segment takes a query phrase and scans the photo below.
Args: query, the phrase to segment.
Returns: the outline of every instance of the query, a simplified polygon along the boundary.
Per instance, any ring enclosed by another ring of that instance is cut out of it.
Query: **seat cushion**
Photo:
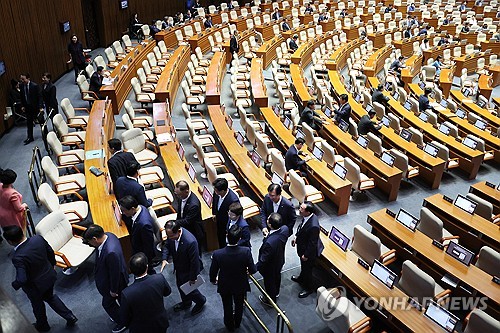
[[[76,117],[69,119],[68,120],[68,126],[71,127],[84,127],[87,125],[89,116],[78,116],[80,117]]]
[[[75,201],[73,202],[72,202],[60,204],[60,210],[64,212],[70,221],[72,223],[81,221],[80,220],[80,219],[76,214],[72,213],[69,212],[74,211],[77,213],[84,219],[87,217],[89,211],[89,207],[87,202],[85,201]]]
[[[383,244],[381,244],[381,254],[383,255],[391,250],[388,248]],[[392,254],[384,258],[383,262],[381,263],[384,263],[394,258],[395,258],[396,254],[394,253],[392,253]]]
[[[77,237],[72,237],[66,244],[61,247],[58,251],[64,254],[68,260],[72,267],[76,267],[80,265],[84,261],[93,253],[94,249],[93,247],[90,247],[82,243],[82,239]],[[60,263],[64,264],[63,260],[56,255],[56,261]]]
[[[62,166],[79,164],[80,162],[84,160],[84,156],[85,154],[83,149],[73,149],[75,150],[66,151],[61,154],[58,159],[60,165]]]
[[[58,181],[59,183],[72,181],[71,183],[63,184],[61,184],[56,187],[56,191],[57,193],[69,191],[75,191],[79,190],[79,188],[75,183],[75,182],[83,188],[84,188],[86,184],[85,179],[85,175],[81,173],[77,173],[79,174],[72,174],[68,175],[60,176]]]
[[[162,187],[158,188],[157,188],[145,191],[146,193],[146,197],[152,199],[153,199],[153,203],[155,203],[155,199],[157,204],[171,204],[174,200],[173,196],[171,192],[168,188]]]
[[[150,184],[160,182],[164,179],[164,174],[162,169],[158,166],[153,166],[151,167],[143,168],[139,170],[139,176],[143,184]]]
[[[158,155],[154,152],[148,149],[144,149],[141,151],[136,153],[135,151],[134,154],[134,155],[139,163],[142,165],[145,165],[157,159]]]
[[[260,209],[258,205],[251,199],[247,197],[240,197],[239,199],[244,211],[243,212],[243,217],[246,219],[260,214]]]
[[[306,200],[310,201],[314,203],[323,201],[323,196],[321,192],[317,190],[314,186],[310,185],[305,185],[306,195]]]
[[[360,174],[360,178],[359,189],[361,190],[366,189],[373,188],[375,185],[374,181],[370,179],[365,174],[361,173]]]

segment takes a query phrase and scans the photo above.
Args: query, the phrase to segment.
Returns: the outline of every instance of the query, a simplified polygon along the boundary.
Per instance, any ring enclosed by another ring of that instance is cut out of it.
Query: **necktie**
[[[26,84],[25,89],[25,97],[27,102],[29,103],[28,97],[29,95],[29,84],[30,83]]]
[[[304,224],[305,219],[303,218],[297,230],[297,233],[299,233]]]

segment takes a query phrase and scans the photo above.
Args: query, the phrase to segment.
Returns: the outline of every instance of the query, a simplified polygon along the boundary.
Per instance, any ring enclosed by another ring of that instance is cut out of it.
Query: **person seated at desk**
[[[300,155],[304,156],[304,154],[301,150],[305,143],[305,138],[296,138],[294,145],[290,146],[285,155],[285,167],[287,171],[291,170],[295,170],[300,172],[303,177],[306,177],[307,175],[305,168],[305,165],[309,157],[302,159],[298,156]]]
[[[326,9],[321,13],[320,14],[318,18],[318,23],[322,22],[323,21],[327,21],[329,18],[328,12],[326,10]]]
[[[271,17],[274,20],[280,20],[278,19],[282,16],[280,16],[278,8],[275,8],[273,13]]]
[[[309,126],[314,130],[318,130],[321,129],[324,122],[320,115],[314,111],[315,107],[315,104],[313,100],[309,100],[301,114],[299,124],[305,123]]]
[[[444,19],[442,24],[444,25],[448,25],[449,24],[451,20],[451,16],[449,15],[447,15]]]
[[[104,98],[100,95],[100,90],[103,84],[103,77],[104,79],[103,72],[103,68],[102,66],[98,66],[96,71],[91,75],[89,86],[89,90],[94,92],[100,100]]]
[[[427,27],[426,25],[422,27],[423,28],[419,30],[418,35],[419,36],[427,36],[428,30],[427,31]]]
[[[384,85],[380,83],[377,87],[377,88],[373,90],[372,97],[372,102],[375,102],[380,103],[380,104],[385,106],[389,100],[390,98],[384,95],[383,93],[384,89]]]
[[[298,41],[298,35],[295,34],[289,42],[289,49],[293,52],[295,52],[298,48],[297,39]]]
[[[393,4],[390,4],[385,8],[384,13],[390,13],[393,9]]]
[[[339,17],[346,18],[344,17],[348,16],[347,8],[346,10],[345,8],[339,13]]]
[[[376,122],[372,121],[376,114],[376,110],[372,109],[368,112],[367,116],[366,114],[361,117],[357,128],[359,136],[360,135],[366,135],[370,132],[371,132],[378,136],[382,136],[381,135],[379,131],[381,127],[381,122],[374,123]]]
[[[443,62],[442,64],[442,56],[440,55],[438,55],[436,59],[432,64],[436,69],[436,75],[435,73],[436,78],[439,78],[440,73],[442,68],[448,68],[448,66],[445,66]]]
[[[181,12],[179,12],[175,15],[174,20],[176,24],[178,24],[183,23],[185,19],[184,16],[185,15]]]
[[[470,25],[467,21],[462,28],[461,31],[461,33],[469,33],[470,31]]]
[[[490,32],[489,31],[488,24],[486,23],[484,23],[481,28],[481,32],[486,33]]]
[[[445,35],[447,36],[441,36],[440,40],[438,42],[438,46],[444,45],[448,45],[449,43],[449,35]]]
[[[281,25],[281,27],[282,31],[285,32],[291,30],[291,28],[288,22],[288,19],[286,18],[285,17]]]
[[[459,7],[458,10],[461,12],[465,12],[466,10],[466,6],[467,4],[465,0]]]
[[[308,3],[305,10],[305,13],[311,14],[315,11],[314,10],[311,5],[312,4]]]
[[[413,37],[411,29],[411,26],[409,25],[404,32],[404,38],[408,38],[408,39],[412,37]]]
[[[424,94],[420,95],[418,101],[419,107],[419,111],[421,112],[425,112],[426,110],[430,110],[435,111],[435,109],[430,105],[429,96],[432,92],[432,88],[428,87],[427,86],[424,90]]]
[[[207,29],[212,28],[213,26],[212,20],[211,16],[208,16],[204,23],[204,27]]]
[[[430,48],[429,44],[429,40],[428,38],[424,38],[424,39],[420,45],[420,54],[424,55],[424,51],[428,51]]]
[[[414,3],[412,3],[408,6],[407,11],[408,12],[414,12],[416,8]]]
[[[184,22],[188,22],[192,20],[193,19],[193,15],[192,15],[191,11],[188,10],[184,16]]]
[[[398,59],[394,60],[389,69],[390,70],[396,72],[400,77],[401,73],[401,69],[406,67],[403,63],[404,56],[399,56]]]
[[[483,6],[483,1],[481,0],[476,0],[475,2],[475,6],[479,7],[482,6]]]
[[[346,94],[340,94],[339,99],[341,104],[339,108],[338,109],[334,111],[334,118],[336,123],[340,123],[340,120],[344,120],[349,125],[349,121],[351,112],[351,108],[348,102],[348,95]]]

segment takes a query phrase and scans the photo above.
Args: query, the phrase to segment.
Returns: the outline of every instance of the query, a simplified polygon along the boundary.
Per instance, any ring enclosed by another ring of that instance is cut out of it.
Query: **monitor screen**
[[[4,61],[0,61],[0,75],[1,77],[4,73],[5,75],[6,69]]]
[[[333,172],[339,177],[343,180],[347,179],[346,178],[347,173],[347,169],[345,167],[338,163],[337,162],[334,166]]]
[[[406,129],[402,129],[400,135],[402,138],[409,142],[410,142],[412,137],[412,133],[408,130]]]
[[[331,118],[332,114],[332,110],[331,112],[330,108],[326,107],[324,111],[325,115],[326,116],[330,118]]]
[[[244,141],[245,139],[242,133],[241,132],[237,132],[236,136],[237,142],[241,145],[239,146],[243,146],[244,145]]]
[[[395,92],[393,95],[393,97],[395,100],[399,100],[399,95],[400,97],[399,93]]]
[[[478,99],[476,103],[480,108],[484,108],[486,104],[483,100]]]
[[[478,128],[482,130],[485,130],[487,125],[488,124],[484,121],[480,119],[476,120],[476,121],[474,125]]]
[[[231,117],[231,116],[228,115],[226,121],[226,122],[228,126],[228,127],[232,129],[233,121]]]
[[[298,129],[296,133],[296,138],[305,138],[305,136],[303,132],[301,131],[303,130]]]
[[[369,104],[367,104],[365,109],[367,113],[368,113],[373,110],[373,107]]]
[[[419,82],[418,84],[421,89],[424,89],[425,87],[425,83],[423,82]]]
[[[450,128],[447,126],[443,124],[441,124],[438,129],[439,129],[440,132],[446,135],[449,135],[450,131]]]
[[[353,96],[355,100],[355,101],[359,103],[361,100],[361,95],[357,93],[352,94],[355,96]]]
[[[66,32],[70,31],[71,27],[70,25],[70,21],[63,21],[65,22],[60,22],[60,28],[62,33],[66,33]]]
[[[278,174],[275,171],[272,176],[272,180],[271,180],[273,184],[283,185],[284,181],[282,177]]]
[[[182,144],[183,143],[179,143],[178,150],[178,154],[181,160],[184,160],[185,152],[185,150]]]
[[[400,209],[396,217],[396,220],[408,228],[412,231],[416,231],[415,230],[418,224],[419,220],[415,217],[403,209]]]
[[[204,186],[203,189],[202,195],[203,199],[207,205],[207,206],[211,208],[212,206],[212,202],[213,198],[212,194],[207,187],[208,186]]]
[[[189,163],[188,174],[190,178],[193,181],[191,182],[195,182],[196,176],[196,171],[192,163]]]
[[[389,127],[390,123],[390,120],[385,114],[382,119],[382,122],[384,126]]]
[[[432,156],[432,157],[436,157],[438,155],[439,149],[435,145],[428,143],[424,146],[424,152],[425,152]]]
[[[406,100],[403,106],[409,111],[411,110],[412,104],[409,100]]]
[[[347,132],[349,128],[349,124],[345,121],[341,119],[339,123],[339,127],[342,131]]]
[[[260,167],[261,163],[261,158],[259,154],[254,150],[251,155],[251,159],[256,166],[259,167]]]
[[[461,109],[457,109],[456,114],[459,118],[464,119],[466,115],[466,112],[465,111]]]
[[[391,154],[385,151],[384,151],[381,156],[381,160],[391,167],[394,165],[395,157]]]
[[[456,326],[458,322],[458,318],[442,307],[438,305],[433,301],[431,301],[428,306],[424,314],[427,317],[433,321],[446,331],[449,332],[454,332]]]
[[[321,149],[316,145],[315,144],[312,153],[317,160],[322,161],[323,156],[324,152],[322,149]]]
[[[385,266],[379,261],[375,259],[371,268],[370,273],[387,286],[387,287],[392,289],[396,280],[397,276],[397,275]]]
[[[472,89],[467,88],[463,90],[463,94],[466,98],[467,97],[473,94],[473,93]]]
[[[457,243],[453,242],[450,242],[446,250],[446,253],[467,266],[469,266],[471,262],[474,257],[474,253],[462,246]]]
[[[425,122],[427,122],[429,115],[427,113],[423,112],[421,112],[418,117],[421,120]]]
[[[128,8],[128,0],[120,0],[120,9],[124,9]]]
[[[477,205],[478,204],[470,200],[464,196],[458,193],[457,197],[454,202],[454,205],[460,208],[470,214],[473,214]]]
[[[348,246],[350,241],[351,240],[347,237],[340,231],[334,226],[332,226],[329,236],[329,239],[332,241],[344,251],[344,252],[347,251]]]
[[[446,99],[442,99],[440,103],[441,106],[445,108],[447,108],[448,104],[447,100]]]
[[[463,141],[463,144],[472,149],[476,149],[477,143],[478,142],[468,137],[465,137]]]
[[[358,136],[358,137],[356,141],[359,145],[365,149],[367,148],[369,142],[368,139],[362,136]]]
[[[391,86],[391,82],[385,82],[385,88],[386,90],[390,90]]]
[[[161,126],[165,126],[166,122],[164,119],[158,119],[156,122],[156,126],[161,127]]]
[[[277,117],[278,116],[279,118],[280,112],[280,108],[279,104],[276,104],[273,109],[273,110]]]

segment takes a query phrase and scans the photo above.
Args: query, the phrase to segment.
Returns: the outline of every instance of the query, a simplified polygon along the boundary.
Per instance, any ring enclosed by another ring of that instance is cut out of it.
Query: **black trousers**
[[[267,272],[263,274],[261,273],[264,279],[264,285],[266,292],[275,303],[277,297],[275,297],[279,294],[280,290],[281,278],[281,267],[278,268],[280,269],[274,269],[273,271]]]
[[[217,221],[217,235],[219,246],[220,249],[226,247],[226,227],[227,221]]]
[[[300,260],[301,266],[301,272],[299,276],[299,279],[302,285],[306,290],[310,291],[314,289],[312,283],[312,275],[315,259],[310,258],[306,261],[304,261]]]
[[[31,140],[35,139],[33,137],[34,119],[36,115],[36,110],[30,107],[25,107],[25,112],[27,124],[27,139],[31,139]]]
[[[73,315],[72,311],[66,307],[66,306],[58,296],[53,293],[53,286],[48,289],[42,293],[36,290],[31,290],[27,295],[32,305],[34,315],[35,315],[37,325],[43,326],[48,324],[46,313],[45,302],[60,316],[67,320]]]
[[[245,299],[245,292],[240,294],[220,294],[223,305],[224,315],[224,324],[228,330],[234,330],[235,328],[239,328],[242,320],[244,299]],[[234,316],[233,313],[233,303],[234,305]]]
[[[112,298],[108,291],[107,295],[102,295],[102,305],[104,309],[111,319],[117,324],[121,325],[120,307],[118,302],[120,301],[120,293],[118,298]]]

